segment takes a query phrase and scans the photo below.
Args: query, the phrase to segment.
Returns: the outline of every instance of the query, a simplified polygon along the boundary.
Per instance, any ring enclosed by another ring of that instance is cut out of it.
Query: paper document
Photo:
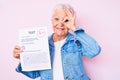
[[[48,40],[47,28],[43,27],[36,27],[32,28],[28,28],[19,30],[19,46],[20,44],[21,48],[23,51],[20,55],[20,59],[23,72],[24,71],[29,71],[40,70],[51,69],[49,49]]]

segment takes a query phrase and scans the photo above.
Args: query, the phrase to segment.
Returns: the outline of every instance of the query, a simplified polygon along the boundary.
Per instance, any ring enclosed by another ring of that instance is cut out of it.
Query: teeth
[[[57,30],[61,30],[63,29],[59,29]]]
[[[65,28],[62,27],[60,27],[56,29],[62,30]]]

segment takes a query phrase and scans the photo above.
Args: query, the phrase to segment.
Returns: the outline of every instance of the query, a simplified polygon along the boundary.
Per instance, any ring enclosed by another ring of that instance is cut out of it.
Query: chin
[[[64,37],[68,34],[66,34],[60,33],[62,34],[58,34],[58,36]]]

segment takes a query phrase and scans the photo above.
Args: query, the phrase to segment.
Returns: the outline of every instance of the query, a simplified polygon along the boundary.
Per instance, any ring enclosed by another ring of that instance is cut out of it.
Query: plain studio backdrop
[[[31,27],[38,27],[36,26],[48,27],[48,33],[50,34],[52,33],[51,24],[51,20],[52,10],[54,6],[58,3],[67,3],[73,6],[75,9],[77,13],[77,18],[76,25],[81,27],[90,35],[98,41],[102,48],[101,54],[93,59],[89,59],[85,57],[83,57],[86,71],[89,76],[92,80],[120,80],[120,52],[120,30],[119,32],[120,26],[120,0],[70,0],[0,0],[0,80],[33,80],[23,75],[16,72],[15,69],[18,64],[19,60],[14,59],[12,55],[12,52],[14,45],[18,44],[18,30],[22,28]],[[39,80],[39,78],[35,79]]]

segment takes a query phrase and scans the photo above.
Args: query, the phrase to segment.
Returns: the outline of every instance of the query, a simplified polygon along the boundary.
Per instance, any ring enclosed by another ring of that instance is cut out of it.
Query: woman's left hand
[[[71,12],[69,11],[71,10],[65,9],[65,11],[67,15],[64,19],[63,22],[64,20],[64,25],[68,27],[70,30],[74,30],[75,28],[75,24],[76,14]]]

